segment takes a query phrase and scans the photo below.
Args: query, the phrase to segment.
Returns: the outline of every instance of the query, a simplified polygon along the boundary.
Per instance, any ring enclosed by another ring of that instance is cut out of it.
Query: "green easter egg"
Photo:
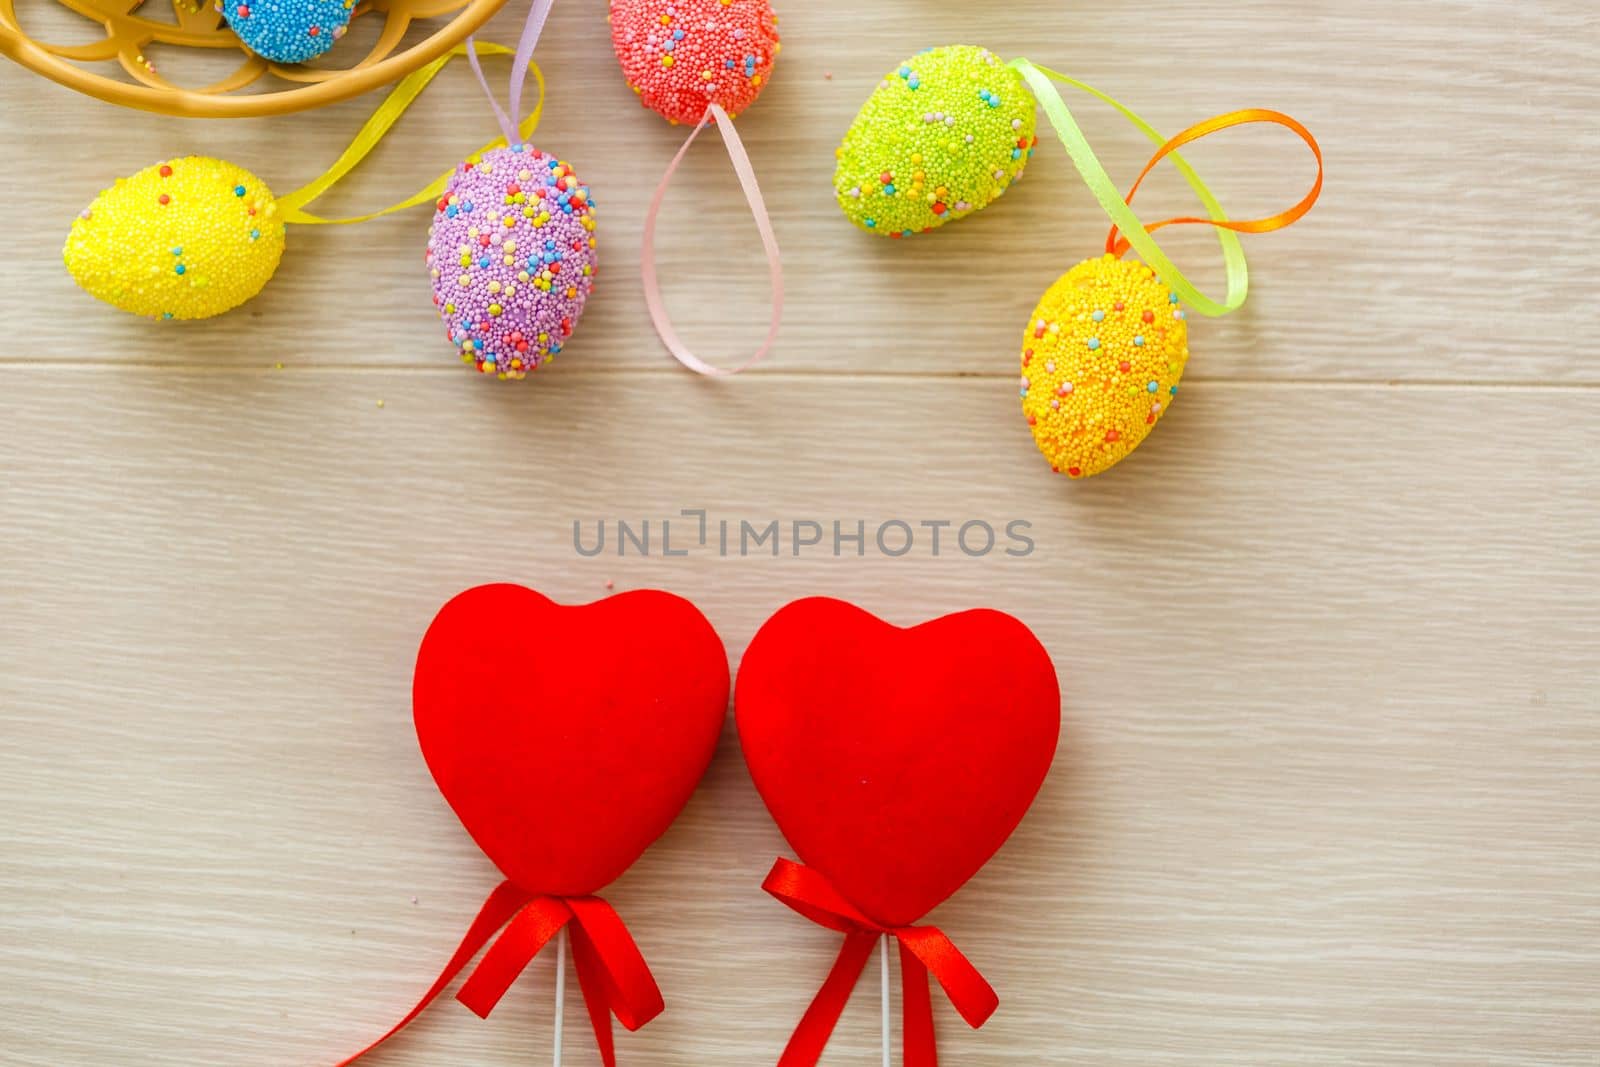
[[[1035,146],[1035,103],[1019,74],[989,50],[971,46],[946,46],[919,53],[888,74],[864,104],[837,150],[835,190],[841,208],[855,224],[876,234],[898,237],[928,231],[988,206],[1019,178]]]

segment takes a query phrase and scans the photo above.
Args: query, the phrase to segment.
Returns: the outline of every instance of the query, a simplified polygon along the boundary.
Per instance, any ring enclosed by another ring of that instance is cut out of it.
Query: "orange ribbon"
[[[664,1005],[660,990],[620,916],[600,897],[552,897],[529,892],[507,880],[493,891],[442,973],[409,1013],[371,1045],[336,1065],[347,1067],[398,1033],[420,1015],[498,932],[505,928],[457,994],[457,999],[486,1019],[527,965],[563,927],[569,930],[575,968],[605,1067],[617,1067],[610,1016],[614,1015],[630,1031],[637,1030],[662,1012]]]
[[[1324,158],[1318,142],[1307,128],[1292,116],[1266,109],[1246,109],[1211,118],[1184,131],[1162,144],[1134,183],[1125,199],[1130,206],[1144,181],[1163,160],[1180,148],[1224,129],[1255,123],[1269,123],[1284,126],[1297,134],[1309,146],[1317,162],[1317,178],[1310,192],[1298,203],[1288,210],[1263,219],[1240,221],[1189,216],[1177,217],[1148,224],[1143,228],[1149,233],[1171,225],[1194,224],[1208,225],[1241,233],[1265,233],[1285,228],[1306,215],[1319,199],[1324,183]],[[1130,248],[1132,243],[1120,235],[1120,228],[1114,223],[1106,240],[1106,252],[1121,258]]]
[[[937,1067],[937,1048],[930,993],[930,975],[937,980],[964,1020],[975,1029],[982,1027],[998,1006],[998,996],[981,974],[939,929],[929,926],[888,927],[875,922],[847,901],[820,872],[785,859],[778,860],[762,886],[768,893],[813,922],[846,935],[845,942],[825,982],[805,1014],[782,1055],[777,1067],[815,1067],[879,938],[889,934],[898,942],[902,976],[904,1067]]]

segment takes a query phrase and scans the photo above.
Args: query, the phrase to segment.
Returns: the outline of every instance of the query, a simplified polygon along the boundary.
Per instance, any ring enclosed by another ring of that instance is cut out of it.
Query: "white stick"
[[[554,1067],[561,1067],[562,1056],[566,973],[566,963],[568,943],[568,930],[564,927],[559,931],[556,958],[554,1032],[553,1046]]]
[[[881,997],[882,1019],[882,1059],[883,1067],[891,1067],[891,1023],[890,1018],[891,1006],[890,965],[890,935],[884,934],[881,943]]]

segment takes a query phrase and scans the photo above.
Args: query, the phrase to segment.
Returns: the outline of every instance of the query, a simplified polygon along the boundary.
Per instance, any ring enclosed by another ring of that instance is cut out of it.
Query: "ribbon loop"
[[[595,966],[589,969],[604,979],[611,1010],[627,1030],[636,1031],[657,1017],[664,1009],[664,999],[643,956],[621,918],[607,902],[597,896],[567,900],[577,922],[574,931],[593,951]]]
[[[467,55],[475,69],[479,55],[509,55],[513,50],[497,44],[473,43],[458,46],[403,79],[372,115],[338,159],[321,175],[305,186],[276,200],[284,222],[298,224],[353,224],[384,216],[437,199],[454,173],[454,168],[441,175],[417,193],[398,203],[374,212],[346,218],[325,218],[310,214],[304,208],[329,190],[364,160],[430,83],[453,58]],[[529,65],[539,89],[538,102],[519,128],[521,139],[526,139],[537,125],[542,113],[545,86],[542,73],[535,65]],[[505,139],[499,139],[480,148],[476,156],[507,144]]]
[[[1237,233],[1259,233],[1284,228],[1306,214],[1317,201],[1323,188],[1324,166],[1322,151],[1308,129],[1287,115],[1263,109],[1251,109],[1217,116],[1168,140],[1123,103],[1080,81],[1021,58],[1009,63],[1029,85],[1077,170],[1113,223],[1105,249],[1118,257],[1134,249],[1182,302],[1209,316],[1222,316],[1240,308],[1248,296],[1248,268]],[[1318,173],[1313,189],[1294,208],[1267,219],[1231,222],[1213,193],[1188,163],[1176,154],[1178,148],[1225,128],[1256,122],[1271,122],[1290,128],[1306,142],[1316,158]],[[1114,107],[1159,147],[1125,198],[1121,195],[1052,82],[1057,81],[1072,86]],[[1155,231],[1176,224],[1204,224],[1216,227],[1223,254],[1227,280],[1227,294],[1221,302],[1203,294],[1166,254],[1151,234]],[[1181,217],[1144,225],[1130,205],[1147,175],[1163,160],[1169,157],[1204,205],[1209,217]]]
[[[667,168],[654,194],[645,218],[641,254],[641,275],[648,310],[658,335],[673,356],[686,367],[702,375],[725,376],[739,373],[763,359],[775,343],[781,322],[784,302],[784,289],[781,257],[774,230],[752,164],[730,117],[720,105],[712,102]],[[655,236],[657,223],[664,197],[672,179],[699,134],[714,120],[722,136],[731,161],[755,220],[767,259],[772,297],[771,312],[767,334],[755,353],[735,368],[720,368],[704,361],[690,350],[677,335],[661,294],[655,259]]]
[[[1267,233],[1292,225],[1310,211],[1320,197],[1324,182],[1324,158],[1318,142],[1305,126],[1290,116],[1266,109],[1246,109],[1218,116],[1189,128],[1163,144],[1141,172],[1125,198],[1125,202],[1130,205],[1144,181],[1158,165],[1178,148],[1225,129],[1253,123],[1268,123],[1284,126],[1297,134],[1310,148],[1317,162],[1317,176],[1311,191],[1292,208],[1262,219],[1240,221],[1184,216],[1159,221],[1145,226],[1148,233],[1172,225],[1194,224],[1209,225],[1241,233]],[[1107,253],[1120,257],[1132,246],[1127,238],[1119,238],[1119,227],[1113,222],[1106,244]]]
[[[564,901],[542,896],[530,902],[515,916],[487,952],[457,994],[457,999],[481,1018],[487,1018],[521,973],[574,916]]]
[[[930,975],[936,979],[964,1020],[975,1029],[983,1026],[998,1006],[998,997],[991,986],[942,931],[930,926],[887,927],[872,920],[844,898],[823,874],[780,857],[762,887],[787,906],[819,925],[844,933],[847,937],[830,973],[794,1033],[779,1063],[779,1067],[815,1067],[880,936],[896,938],[901,959],[905,1067],[937,1067],[937,1051],[929,985]]]
[[[1131,245],[1183,303],[1208,316],[1223,316],[1242,306],[1248,294],[1248,269],[1241,242],[1233,231],[1218,228],[1227,277],[1227,296],[1220,302],[1205,295],[1183,274],[1155,241],[1104,168],[1053,83],[1053,79],[1079,89],[1113,106],[1153,142],[1163,144],[1166,138],[1125,105],[1106,94],[1060,72],[1038,66],[1023,58],[1009,63],[1029,85],[1079,173],[1108,216],[1127,235]],[[1214,194],[1188,163],[1175,153],[1172,161],[1205,206],[1211,219],[1224,220],[1228,217]]]
[[[521,97],[528,72],[532,69],[539,78],[542,105],[544,82],[532,63],[532,57],[555,0],[532,0],[514,56],[509,85],[509,112],[502,107],[484,75],[474,49],[475,37],[468,36],[466,43],[469,63],[495,114],[507,144],[520,139],[518,124],[515,117],[520,111]]]
[[[617,1067],[610,1019],[614,1013],[628,1030],[637,1030],[663,1011],[663,997],[644,959],[619,915],[601,897],[563,898],[532,894],[507,880],[492,893],[442,973],[411,1011],[377,1041],[337,1065],[348,1067],[406,1027],[427,1008],[490,940],[495,940],[457,994],[458,999],[480,1017],[487,1018],[524,969],[564,927],[570,931],[574,964],[605,1067]]]
[[[780,857],[763,883],[763,889],[784,904],[819,925],[844,933],[863,931],[886,934],[888,928],[875,923],[842,896],[827,878],[814,869]]]
[[[963,1019],[974,1029],[981,1028],[998,1008],[998,996],[984,977],[943,932],[933,927],[912,927],[897,932],[904,970],[910,958],[936,978]]]

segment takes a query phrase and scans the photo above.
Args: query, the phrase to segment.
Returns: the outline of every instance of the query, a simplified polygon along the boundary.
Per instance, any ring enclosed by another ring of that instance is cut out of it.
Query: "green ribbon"
[[[1009,63],[1029,85],[1086,185],[1131,245],[1182,302],[1204,315],[1214,317],[1229,314],[1243,305],[1248,293],[1248,266],[1238,234],[1226,229],[1217,230],[1226,268],[1227,296],[1221,303],[1202,293],[1163,251],[1104,168],[1053,82],[1057,81],[1080,90],[1112,106],[1157,145],[1165,144],[1166,138],[1131,109],[1114,98],[1074,78],[1019,57]],[[1224,209],[1202,179],[1186,161],[1174,153],[1172,161],[1205,206],[1212,220],[1228,221]]]

